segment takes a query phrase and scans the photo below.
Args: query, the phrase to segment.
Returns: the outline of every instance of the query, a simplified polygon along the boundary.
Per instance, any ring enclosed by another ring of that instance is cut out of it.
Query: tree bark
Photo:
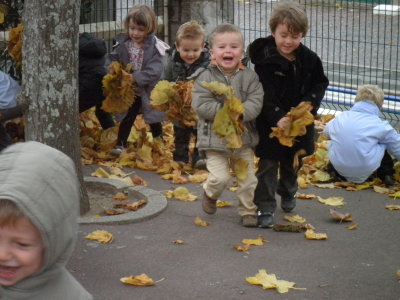
[[[35,140],[56,148],[65,153],[72,158],[75,163],[81,187],[81,199],[80,206],[81,214],[89,210],[89,202],[83,179],[81,163],[79,135],[78,90],[77,82],[78,76],[78,45],[80,0],[25,0],[23,14],[24,35],[22,53],[23,57],[22,68],[22,87],[19,102],[26,102],[28,106],[25,116],[25,140]]]

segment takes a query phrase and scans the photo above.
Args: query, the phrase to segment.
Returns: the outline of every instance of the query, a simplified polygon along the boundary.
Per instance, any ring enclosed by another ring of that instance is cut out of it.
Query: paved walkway
[[[234,202],[234,207],[219,209],[215,215],[209,216],[202,213],[200,201],[188,202],[169,200],[167,209],[155,217],[138,223],[121,225],[80,225],[79,237],[76,250],[67,267],[78,280],[99,300],[150,299],[345,299],[357,300],[400,299],[400,284],[396,274],[400,267],[400,212],[385,210],[385,204],[400,204],[400,200],[396,200],[369,190],[354,192],[349,192],[342,189],[322,189],[311,187],[301,193],[313,193],[322,197],[341,196],[345,198],[346,205],[338,210],[344,213],[350,212],[359,229],[350,231],[344,227],[348,224],[339,224],[332,221],[329,214],[330,207],[313,200],[298,200],[298,205],[292,215],[299,214],[315,227],[317,232],[325,233],[329,236],[327,241],[306,240],[303,233],[287,233],[257,228],[245,228],[240,225],[236,209],[237,199],[234,193],[226,191],[221,199]],[[274,290],[264,290],[260,287],[248,284],[244,278],[256,275],[259,269],[266,269],[268,273],[274,273],[281,279],[295,282],[296,286],[307,290],[292,290],[287,294],[280,295]],[[134,169],[136,173],[149,183],[149,188],[163,192],[177,187],[168,181],[161,180],[159,174]],[[121,284],[119,278],[144,273],[158,282],[153,287],[138,287]],[[84,239],[85,235],[100,228],[113,233],[115,241],[110,244],[101,244]],[[238,252],[231,247],[245,238],[256,239],[261,234],[267,241],[264,246],[251,246],[249,253]],[[193,221],[197,215],[212,224],[207,227],[197,227]],[[192,194],[201,195],[200,184],[185,184]],[[283,224],[283,211],[277,210],[276,221]],[[177,239],[185,241],[183,245],[172,244]],[[90,173],[90,167],[85,167],[86,174]]]

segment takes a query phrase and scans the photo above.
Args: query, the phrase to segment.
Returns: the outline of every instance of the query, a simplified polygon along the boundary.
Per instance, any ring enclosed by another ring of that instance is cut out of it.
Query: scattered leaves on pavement
[[[242,242],[244,244],[259,246],[264,245],[265,240],[263,236],[259,235],[257,239],[243,239]]]
[[[326,205],[333,206],[341,206],[345,205],[344,198],[342,197],[329,197],[325,199],[319,196],[317,196],[318,201]]]

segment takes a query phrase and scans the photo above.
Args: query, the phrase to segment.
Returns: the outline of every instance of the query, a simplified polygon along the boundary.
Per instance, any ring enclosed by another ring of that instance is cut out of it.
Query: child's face
[[[197,61],[199,58],[204,48],[204,43],[202,39],[197,39],[185,38],[180,41],[179,46],[178,45],[176,46],[177,50],[179,53],[181,58],[185,63],[190,65]]]
[[[296,33],[289,32],[287,25],[282,23],[277,26],[275,31],[272,35],[274,36],[276,44],[278,50],[281,55],[287,58],[292,58],[294,54],[293,52],[299,47],[303,34],[301,33]]]
[[[233,32],[228,32],[224,33],[218,34],[214,37],[212,49],[210,51],[212,58],[215,59],[217,64],[221,68],[225,71],[232,71],[237,68],[244,53],[244,48],[242,38],[240,34]]]
[[[131,40],[135,43],[141,45],[143,42],[147,34],[146,27],[141,25],[136,24],[131,18],[130,23],[129,21],[128,34]]]
[[[11,286],[21,281],[26,278],[31,276],[39,270],[42,264],[44,255],[44,245],[40,233],[36,227],[32,224],[28,218],[24,217],[20,217],[15,224],[6,225],[0,228],[0,286]]]

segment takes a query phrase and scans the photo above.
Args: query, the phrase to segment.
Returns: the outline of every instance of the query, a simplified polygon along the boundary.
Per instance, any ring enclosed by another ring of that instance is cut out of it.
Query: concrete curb
[[[142,186],[132,186],[121,181],[113,179],[92,177],[86,176],[88,177],[84,177],[84,181],[89,182],[97,182],[111,185],[120,190],[126,189],[138,195],[138,198],[143,198],[147,199],[147,204],[141,209],[123,214],[111,216],[105,216],[97,218],[87,217],[82,217],[78,218],[78,223],[83,224],[121,224],[134,223],[149,219],[159,214],[166,209],[168,203],[166,198],[159,192]]]

